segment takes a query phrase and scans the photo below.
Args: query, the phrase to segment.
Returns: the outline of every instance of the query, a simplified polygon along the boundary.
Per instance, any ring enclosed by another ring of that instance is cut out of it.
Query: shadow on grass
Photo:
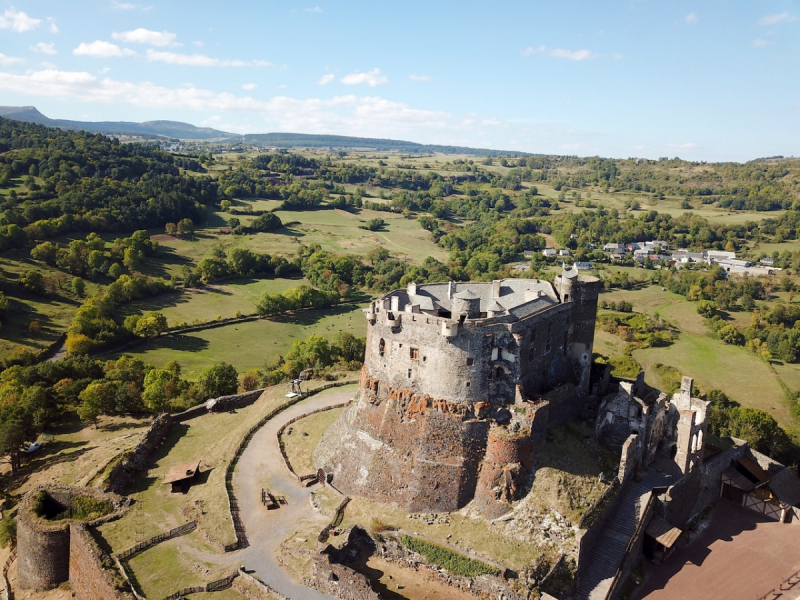
[[[353,312],[355,307],[351,304],[337,305],[325,309],[302,311],[294,314],[278,315],[266,318],[266,320],[281,323],[285,323],[308,326],[318,323],[321,319],[333,316],[337,316]]]
[[[121,431],[129,429],[138,429],[143,428],[149,425],[149,421],[144,421],[140,422],[121,422],[105,424],[100,426],[99,429],[103,431],[113,432],[117,431]]]
[[[161,348],[184,352],[199,352],[208,348],[210,342],[201,338],[185,334],[178,334],[159,338],[157,342],[151,342],[147,345],[147,349]]]

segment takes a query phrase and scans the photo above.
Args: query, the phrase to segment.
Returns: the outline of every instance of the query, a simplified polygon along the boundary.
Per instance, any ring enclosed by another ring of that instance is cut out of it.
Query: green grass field
[[[186,290],[173,294],[169,294],[129,304],[123,307],[123,315],[142,313],[150,311],[160,311],[165,315],[171,327],[181,323],[188,323],[213,320],[218,317],[225,318],[235,317],[238,312],[244,315],[255,313],[257,301],[263,293],[280,293],[288,289],[309,284],[305,279],[280,279],[244,280],[233,280]]]
[[[324,433],[342,413],[345,409],[339,408],[318,413],[300,420],[293,424],[291,434],[284,433],[281,437],[287,455],[294,471],[299,475],[315,472],[311,455],[319,443]]]
[[[220,362],[232,363],[239,372],[255,369],[263,369],[266,362],[271,362],[288,352],[294,340],[317,334],[331,340],[338,331],[346,331],[362,338],[366,333],[366,323],[360,305],[344,305],[319,311],[304,311],[296,315],[245,322],[195,332],[164,337],[127,350],[123,354],[137,357],[159,368],[171,360],[177,360],[181,365],[184,376],[194,379],[199,371]],[[111,355],[107,358],[116,358],[120,355]]]
[[[696,311],[696,305],[679,295],[663,290],[658,286],[649,286],[640,290],[603,293],[600,300],[613,301],[626,300],[632,303],[635,311],[658,315],[679,328],[681,332],[677,340],[671,346],[634,350],[633,357],[644,367],[646,381],[656,387],[663,387],[663,382],[652,366],[657,363],[676,367],[683,375],[692,376],[701,390],[720,389],[742,405],[768,411],[784,426],[790,426],[794,423],[782,384],[793,390],[800,389],[800,365],[781,365],[773,370],[768,364],[743,347],[728,345],[713,337],[705,321]],[[598,330],[596,351],[607,355],[620,348],[614,336]]]

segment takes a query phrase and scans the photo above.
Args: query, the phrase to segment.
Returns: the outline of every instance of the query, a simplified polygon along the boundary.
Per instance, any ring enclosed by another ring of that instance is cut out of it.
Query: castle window
[[[467,381],[466,383],[466,387],[470,387],[471,383],[472,382]]]
[[[564,303],[569,302],[569,296],[570,295],[566,294],[564,296]]]
[[[487,379],[490,380],[492,380],[493,376],[493,372],[491,368],[488,371],[487,375]]]
[[[497,367],[496,372],[496,376],[498,379],[502,377],[504,373],[503,369],[501,367]]]
[[[410,369],[408,369],[408,378],[411,378],[412,374],[412,370]]]
[[[546,342],[545,351],[547,353],[549,353],[551,350],[551,342],[552,338],[548,338]]]
[[[413,348],[408,349],[410,350],[410,359],[413,360],[418,360],[419,358],[419,350],[416,348],[411,347]]]
[[[372,382],[372,388],[373,392],[377,394],[379,389],[379,382],[380,381],[376,380]]]
[[[380,356],[384,356],[385,354],[385,345],[386,347],[385,341],[382,337],[379,342],[379,352]]]
[[[426,362],[427,358],[426,356],[423,356],[423,362]]]
[[[548,325],[547,329],[547,333],[550,334],[552,329],[552,322],[549,322]]]
[[[466,365],[469,366],[470,366],[474,365],[474,358],[472,357],[468,357],[466,360]]]
[[[581,328],[581,324],[579,323],[575,323],[574,328],[576,330],[580,330]]]
[[[535,358],[535,347],[532,340],[530,345],[528,349],[528,360],[529,362],[533,362]]]

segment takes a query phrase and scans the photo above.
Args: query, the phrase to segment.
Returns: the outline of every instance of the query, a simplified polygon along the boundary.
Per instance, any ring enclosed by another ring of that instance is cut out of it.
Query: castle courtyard
[[[706,600],[759,599],[778,586],[782,582],[800,569],[800,526],[778,522],[724,500],[720,500],[713,511],[710,524],[688,548],[677,550],[660,568],[646,562],[647,580],[633,598],[637,600],[672,600],[695,598]],[[790,591],[785,591],[780,600],[797,600],[800,596],[800,584]]]

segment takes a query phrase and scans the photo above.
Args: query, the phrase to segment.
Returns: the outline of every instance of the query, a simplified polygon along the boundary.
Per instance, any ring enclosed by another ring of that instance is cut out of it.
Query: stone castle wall
[[[70,579],[72,567],[71,546],[71,526],[80,522],[69,519],[50,521],[36,513],[43,507],[54,512],[58,512],[69,507],[76,496],[87,496],[97,500],[109,501],[114,509],[108,514],[87,522],[81,525],[96,525],[116,518],[126,510],[130,504],[129,499],[112,494],[105,494],[94,488],[60,485],[36,488],[25,495],[19,505],[17,524],[17,536],[18,586],[23,589],[44,590],[54,587]],[[79,597],[83,600],[95,600],[88,596],[83,598]]]
[[[85,524],[73,523],[69,529],[69,580],[77,600],[134,600],[134,596],[109,556],[100,549]]]

